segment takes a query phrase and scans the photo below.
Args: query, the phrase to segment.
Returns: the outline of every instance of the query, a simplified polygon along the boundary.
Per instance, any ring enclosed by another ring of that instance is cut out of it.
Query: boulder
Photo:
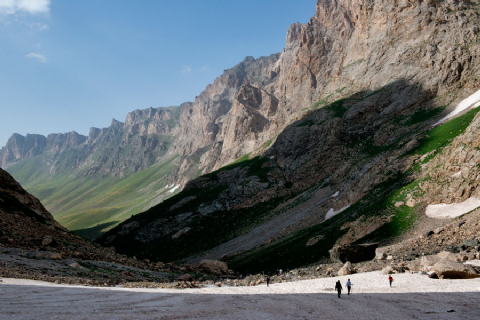
[[[405,203],[402,201],[398,201],[400,202],[397,202],[393,205],[398,208],[399,207],[403,206]]]
[[[352,274],[352,266],[350,262],[348,260],[343,267],[337,272],[338,276],[341,276],[348,275]]]
[[[457,261],[457,258],[455,254],[445,251],[443,251],[439,253],[438,252],[437,256],[440,260],[444,260]]]
[[[479,241],[475,239],[471,239],[473,240],[466,240],[463,244],[464,246],[469,247],[477,247],[479,245]]]
[[[334,262],[340,262],[344,263],[348,261],[352,263],[356,263],[371,260],[375,258],[376,254],[376,250],[378,246],[378,242],[373,244],[353,245],[354,244],[344,245],[336,245],[329,251],[330,255],[330,259]]]
[[[381,274],[383,275],[387,275],[395,273],[393,268],[389,266],[387,267],[383,269],[382,268]]]
[[[199,264],[198,268],[204,271],[204,272],[216,275],[227,275],[228,273],[228,268],[226,263],[221,261],[213,260],[202,260]]]
[[[432,266],[434,265],[441,260],[438,256],[434,255],[431,255],[427,256],[422,256],[420,259],[420,265],[424,267]]]
[[[465,279],[476,278],[480,277],[480,276],[471,266],[462,264],[458,262],[447,260],[442,260],[434,264],[433,269],[439,278],[441,279],[445,278],[450,279]]]
[[[419,272],[424,270],[424,268],[420,263],[420,259],[418,259],[411,261],[407,262],[406,268],[410,271],[413,272]]]
[[[376,254],[374,259],[377,260],[385,260],[387,258],[387,254],[384,252],[379,250],[379,248],[376,249]]]
[[[37,257],[42,258],[57,260],[62,260],[63,256],[59,253],[52,252],[46,251],[43,252],[38,252]]]
[[[194,280],[192,276],[189,274],[185,274],[183,275],[182,275],[176,278],[177,281],[183,281],[188,282],[186,281],[192,282]]]
[[[79,263],[75,262],[68,265],[70,266],[70,267],[78,269],[83,269],[83,268]]]
[[[42,246],[49,246],[53,247],[57,245],[57,242],[51,236],[47,235],[48,236],[43,237],[42,242]]]

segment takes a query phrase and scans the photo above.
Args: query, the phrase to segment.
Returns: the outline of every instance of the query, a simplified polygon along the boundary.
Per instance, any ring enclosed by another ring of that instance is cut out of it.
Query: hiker
[[[266,279],[267,286],[268,288],[271,279],[268,275]]]
[[[351,288],[352,284],[349,278],[347,282],[346,281],[346,286],[348,291],[348,295],[350,295]]]
[[[390,287],[392,286],[393,279],[391,275],[390,274],[388,278]]]
[[[279,274],[282,275],[283,271],[282,269],[279,269]]]
[[[340,281],[339,279],[336,283],[335,287],[335,291],[336,289],[338,293],[338,298],[340,298],[342,289],[343,289],[341,285]]]

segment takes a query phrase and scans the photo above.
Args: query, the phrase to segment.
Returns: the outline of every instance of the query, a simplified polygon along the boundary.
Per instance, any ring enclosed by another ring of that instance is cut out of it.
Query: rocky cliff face
[[[227,70],[201,93],[196,99],[194,103],[183,104],[180,118],[181,130],[171,152],[179,154],[182,158],[180,166],[174,180],[184,184],[193,177],[185,174],[194,166],[205,174],[215,168],[222,166],[251,151],[251,148],[246,148],[239,146],[233,155],[219,159],[222,155],[223,145],[225,139],[224,135],[229,129],[224,126],[232,123],[237,124],[236,119],[243,123],[245,114],[233,105],[240,102],[238,96],[243,87],[261,87],[269,84],[277,80],[277,73],[271,69],[278,62],[279,54],[275,54],[268,57],[262,57],[256,60],[252,57],[248,57],[242,62],[231,69]],[[200,158],[198,162],[193,164],[186,159],[193,155]],[[234,141],[239,142],[243,137],[236,137]],[[257,108],[262,108],[262,104],[257,104]],[[237,130],[233,126],[230,130]],[[265,118],[263,121],[270,121]]]
[[[276,76],[270,83],[244,83],[238,90],[231,108],[213,131],[212,147],[200,160],[199,167],[207,171],[220,168],[243,153],[251,153],[249,160],[231,165],[189,183],[183,192],[165,203],[131,219],[105,235],[101,242],[114,245],[126,252],[161,259],[189,259],[230,257],[232,262],[244,266],[251,261],[269,263],[281,257],[295,263],[287,254],[297,255],[302,252],[303,263],[320,258],[323,251],[342,237],[350,242],[381,238],[387,231],[402,233],[397,227],[416,214],[402,207],[393,207],[392,202],[401,188],[409,189],[409,183],[420,177],[415,165],[429,141],[425,137],[438,131],[425,133],[442,113],[478,89],[477,75],[480,67],[478,38],[479,1],[374,1],[318,0],[315,16],[305,25],[293,24],[287,34],[287,46],[270,70]],[[469,198],[476,183],[459,182],[453,189],[460,187],[459,195]],[[346,237],[347,232],[353,232],[353,224],[369,231]],[[298,252],[291,251],[295,242],[304,240],[312,245],[299,244]],[[456,148],[456,156],[464,157],[466,153]],[[452,140],[442,140],[441,145],[448,145]],[[473,178],[477,171],[469,168]],[[215,233],[216,239],[205,239]],[[415,207],[415,200],[407,208]],[[379,205],[375,199],[382,199]]]
[[[416,84],[421,84],[423,89],[434,95],[443,95],[452,91],[465,90],[467,94],[477,83],[478,64],[474,62],[479,53],[475,43],[478,32],[477,23],[478,15],[476,2],[468,4],[462,1],[433,1],[393,3],[389,1],[318,1],[315,16],[305,25],[293,24],[287,32],[286,47],[277,60],[262,66],[263,79],[254,83],[238,81],[231,91],[229,100],[234,100],[226,109],[208,107],[211,112],[218,113],[219,118],[197,116],[196,121],[204,124],[195,132],[204,140],[193,143],[200,149],[207,145],[213,146],[200,160],[200,168],[205,173],[223,166],[245,154],[263,152],[261,146],[277,136],[288,125],[309,111],[309,107],[323,104],[353,93],[382,87],[401,79],[404,84],[403,92],[399,89],[399,95],[407,95]],[[206,105],[203,97],[212,89],[208,88],[195,105],[198,111],[201,104]],[[259,103],[257,90],[272,98]],[[392,105],[384,111],[386,116],[396,106]]]

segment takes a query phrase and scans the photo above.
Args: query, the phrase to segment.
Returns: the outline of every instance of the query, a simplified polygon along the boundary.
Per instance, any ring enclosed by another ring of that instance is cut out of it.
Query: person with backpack
[[[336,283],[335,288],[336,291],[337,289],[338,297],[339,298],[341,297],[341,293],[342,289],[343,289],[341,285],[340,281],[339,279]]]
[[[346,286],[348,291],[348,295],[350,295],[352,284],[349,278],[347,282],[346,281]]]
[[[391,275],[390,274],[388,278],[390,287],[392,286],[393,279]]]

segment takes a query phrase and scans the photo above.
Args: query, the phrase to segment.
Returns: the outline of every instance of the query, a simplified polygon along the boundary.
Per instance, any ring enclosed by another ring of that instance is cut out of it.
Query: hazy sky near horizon
[[[306,23],[315,13],[315,0],[132,0],[0,0],[0,149],[13,133],[25,134],[29,133],[48,134],[74,131],[87,136],[90,127],[108,127],[113,117],[123,122],[128,112],[138,109],[172,106],[193,100],[226,69],[233,67],[247,56],[266,56],[283,50],[289,25],[296,22]]]

